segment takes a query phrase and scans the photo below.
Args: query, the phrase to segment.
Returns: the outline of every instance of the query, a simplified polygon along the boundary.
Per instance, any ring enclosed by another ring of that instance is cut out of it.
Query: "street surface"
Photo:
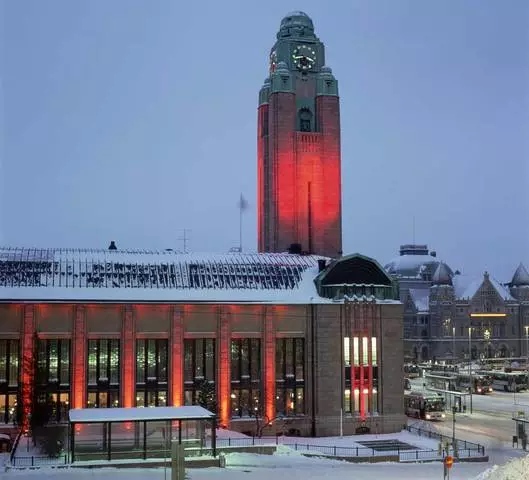
[[[515,433],[515,423],[512,419],[513,415],[520,411],[524,411],[526,416],[529,420],[529,392],[512,393],[495,391],[486,395],[472,394],[472,415],[469,407],[470,403],[467,399],[467,413],[456,413],[456,422],[455,426],[456,438],[477,443],[484,445],[492,463],[500,464],[505,462],[510,456],[518,456],[522,453],[520,441],[518,449],[512,447],[512,438]],[[452,436],[453,428],[453,416],[449,408],[447,408],[445,422],[429,422],[421,421],[421,428],[428,428],[448,436]],[[412,379],[412,390],[423,390],[423,379]],[[409,425],[416,423],[413,419],[409,419]]]

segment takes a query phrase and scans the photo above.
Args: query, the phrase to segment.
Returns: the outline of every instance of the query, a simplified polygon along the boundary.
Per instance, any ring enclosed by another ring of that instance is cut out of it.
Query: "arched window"
[[[299,111],[299,121],[300,131],[303,132],[311,132],[312,130],[312,117],[313,117],[312,113],[309,109],[305,108],[304,108]]]

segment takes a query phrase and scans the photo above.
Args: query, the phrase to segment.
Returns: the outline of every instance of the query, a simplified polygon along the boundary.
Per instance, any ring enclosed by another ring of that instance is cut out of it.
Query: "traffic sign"
[[[453,466],[454,460],[455,459],[451,456],[446,456],[444,460],[445,466],[449,469]]]

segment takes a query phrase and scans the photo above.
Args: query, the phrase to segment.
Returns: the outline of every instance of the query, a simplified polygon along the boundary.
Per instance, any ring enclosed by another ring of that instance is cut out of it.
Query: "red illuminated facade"
[[[326,66],[324,46],[315,35],[312,20],[302,12],[294,12],[283,19],[275,44],[270,52],[270,73],[259,93],[258,124],[258,232],[260,252],[284,252],[293,244],[300,244],[303,251],[334,257],[342,255],[341,201],[340,111],[337,82],[330,68]]]
[[[373,260],[354,254],[330,263],[316,256],[287,254],[239,254],[202,257],[177,253],[81,251],[45,251],[50,259],[43,260],[39,252],[21,249],[13,253],[0,251],[8,260],[0,262],[0,430],[26,429],[34,401],[50,406],[50,423],[66,423],[70,408],[146,407],[191,405],[202,402],[205,383],[212,392],[219,426],[255,434],[257,416],[267,435],[284,431],[304,435],[334,435],[340,432],[339,414],[343,411],[343,432],[352,433],[365,426],[375,432],[394,432],[402,426],[402,326],[401,305],[391,279]]]

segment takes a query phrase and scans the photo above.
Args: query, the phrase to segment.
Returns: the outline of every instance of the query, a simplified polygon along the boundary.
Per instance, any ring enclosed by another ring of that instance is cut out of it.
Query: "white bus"
[[[428,420],[437,420],[442,421],[445,417],[445,401],[443,397],[436,393],[420,392],[412,392],[404,395],[405,413],[408,416]]]
[[[491,379],[492,389],[508,392],[517,392],[527,389],[527,374],[520,372],[511,372],[507,373],[502,371],[478,370],[477,375],[483,375]]]
[[[466,374],[458,374],[456,381],[457,386],[460,391],[468,391],[472,390],[472,393],[485,395],[493,392],[492,381],[488,376],[476,374],[471,376],[465,373]]]

